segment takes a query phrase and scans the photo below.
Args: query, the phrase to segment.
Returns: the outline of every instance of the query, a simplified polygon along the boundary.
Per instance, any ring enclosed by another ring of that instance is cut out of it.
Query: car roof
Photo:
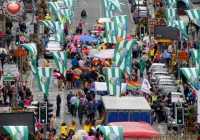
[[[147,10],[147,7],[143,6],[139,6],[139,9],[142,10]]]
[[[168,76],[161,76],[158,78],[162,80],[162,78],[165,79],[169,79],[167,78],[172,79],[172,77]]]
[[[165,66],[165,64],[161,63],[152,63],[152,67],[154,65],[161,65]]]
[[[156,71],[152,73],[155,74],[160,73],[164,74],[168,74],[168,72],[159,71]]]
[[[172,95],[184,95],[180,92],[171,92]]]
[[[177,89],[179,87],[172,85],[168,85],[164,86],[160,89],[171,88],[176,88]]]

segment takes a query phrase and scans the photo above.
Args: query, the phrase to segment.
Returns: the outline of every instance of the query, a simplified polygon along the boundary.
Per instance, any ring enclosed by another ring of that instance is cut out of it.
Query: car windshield
[[[165,68],[165,66],[163,65],[154,65],[151,67],[155,69],[156,68]]]
[[[167,73],[154,73],[153,76],[154,77],[167,76]]]
[[[178,88],[172,87],[167,87],[163,88],[162,92],[164,93],[173,92],[177,92]]]
[[[169,84],[174,84],[174,82],[172,81],[163,81],[159,83],[162,85]]]

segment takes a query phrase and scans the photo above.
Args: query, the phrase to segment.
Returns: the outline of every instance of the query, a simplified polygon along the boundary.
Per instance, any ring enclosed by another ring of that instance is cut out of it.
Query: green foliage
[[[28,71],[29,67],[29,65],[25,57],[23,59],[23,71],[26,72]]]
[[[19,106],[14,106],[13,105],[12,110],[23,110],[23,108]]]
[[[165,18],[165,8],[162,7],[158,7],[155,13],[155,18]]]
[[[143,25],[144,27],[145,25],[145,30],[147,33],[148,29],[148,18],[144,17],[142,17],[139,21],[137,26],[136,27],[136,32],[140,31],[139,30],[139,27]]]
[[[29,135],[29,136],[28,140],[37,140],[36,136],[34,135]]]

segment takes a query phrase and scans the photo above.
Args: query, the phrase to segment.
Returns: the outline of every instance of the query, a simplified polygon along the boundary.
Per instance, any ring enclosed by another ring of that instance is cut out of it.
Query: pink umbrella
[[[78,44],[80,42],[80,38],[85,35],[75,35],[74,37],[74,41],[77,40]]]
[[[51,74],[56,77],[59,77],[60,75],[60,73],[54,72]]]
[[[130,36],[126,36],[126,40],[131,40],[134,39]]]

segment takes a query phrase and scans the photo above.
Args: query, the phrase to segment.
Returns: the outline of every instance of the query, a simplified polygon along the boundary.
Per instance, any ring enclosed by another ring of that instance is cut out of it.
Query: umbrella
[[[77,135],[88,136],[88,133],[84,130],[79,130],[74,134]]]
[[[126,36],[126,40],[132,40],[134,38],[130,36]]]
[[[51,74],[56,77],[59,77],[60,75],[60,73],[54,72]]]
[[[97,41],[98,37],[94,36],[84,36],[80,37],[80,40],[84,42],[88,41],[90,43],[94,41]]]

